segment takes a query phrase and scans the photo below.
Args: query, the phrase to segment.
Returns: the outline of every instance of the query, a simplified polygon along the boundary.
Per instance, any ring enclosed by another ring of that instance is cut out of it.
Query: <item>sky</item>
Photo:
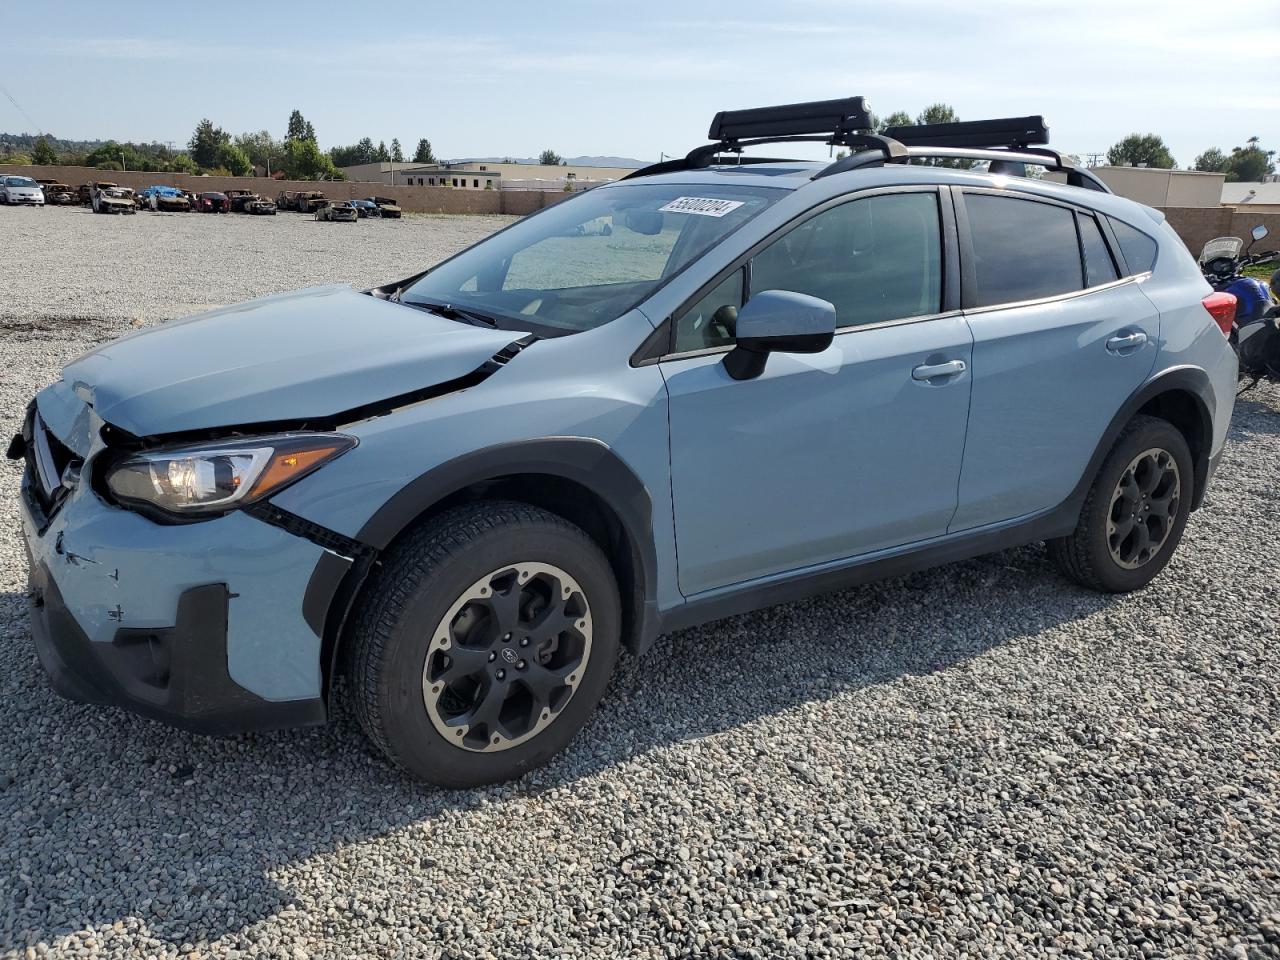
[[[282,137],[290,110],[298,108],[315,127],[322,147],[398,137],[409,154],[420,137],[429,138],[438,157],[533,156],[548,147],[565,156],[616,155],[649,160],[703,143],[711,117],[719,110],[864,94],[880,115],[948,101],[963,120],[1043,114],[1057,149],[1087,157],[1135,130],[1163,135],[1181,167],[1210,145],[1228,150],[1256,134],[1267,148],[1280,147],[1280,87],[1269,64],[1280,47],[1276,0],[1232,0],[1230,16],[1213,14],[1203,0],[1092,0],[1039,4],[1008,0],[882,0],[876,3],[799,0],[622,3],[392,0],[363,3],[222,2],[189,10],[168,0],[113,3],[42,1],[23,13],[17,0],[3,0],[6,54],[0,60],[0,132],[47,132],[60,138],[187,142],[203,116],[232,133],[265,128]],[[822,147],[791,152],[804,156],[824,156]],[[22,21],[24,39],[18,44],[12,27]]]

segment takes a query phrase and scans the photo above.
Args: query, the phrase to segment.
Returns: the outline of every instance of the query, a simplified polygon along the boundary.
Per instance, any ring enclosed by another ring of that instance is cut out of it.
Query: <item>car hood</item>
[[[11,195],[32,196],[43,196],[43,190],[39,187],[17,186],[7,186],[3,188]]]
[[[502,348],[525,334],[463,324],[414,308],[359,293],[348,286],[332,286],[271,296],[155,327],[104,345],[65,367],[62,381],[109,423],[140,437],[230,426],[329,419],[364,406],[438,385],[475,371]]]

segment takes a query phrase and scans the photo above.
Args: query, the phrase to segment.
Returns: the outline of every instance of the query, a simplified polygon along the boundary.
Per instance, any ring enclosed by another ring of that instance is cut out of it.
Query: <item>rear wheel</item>
[[[1193,496],[1193,461],[1185,438],[1171,423],[1157,418],[1139,415],[1125,427],[1102,466],[1088,494],[1075,531],[1067,537],[1048,541],[1050,555],[1067,575],[1083,585],[1105,592],[1128,592],[1146,585],[1165,568],[1182,537]]]
[[[620,610],[617,587],[606,557],[583,531],[554,514],[517,502],[484,502],[448,510],[410,534],[388,552],[358,607],[348,658],[348,674],[358,719],[367,735],[390,759],[418,778],[446,787],[467,787],[515,778],[558,754],[585,723],[601,698],[619,652]]]

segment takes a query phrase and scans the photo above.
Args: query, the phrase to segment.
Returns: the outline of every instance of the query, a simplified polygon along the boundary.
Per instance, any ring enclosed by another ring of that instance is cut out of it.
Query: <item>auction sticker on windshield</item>
[[[693,197],[678,197],[659,208],[659,212],[683,213],[714,217],[719,218],[744,205],[743,201]]]

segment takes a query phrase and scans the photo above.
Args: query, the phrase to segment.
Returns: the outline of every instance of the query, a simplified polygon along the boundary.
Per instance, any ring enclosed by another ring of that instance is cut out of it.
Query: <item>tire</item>
[[[465,788],[512,779],[546,763],[569,743],[599,704],[620,649],[621,615],[617,585],[605,554],[581,529],[552,513],[520,502],[489,501],[455,507],[421,525],[388,550],[357,603],[347,650],[347,678],[357,718],[366,735],[391,761],[416,778],[447,788]]]
[[[1086,497],[1075,531],[1067,537],[1047,541],[1050,556],[1068,577],[1093,590],[1115,593],[1130,592],[1146,585],[1166,567],[1183,535],[1194,493],[1194,464],[1184,435],[1167,420],[1138,415],[1125,426],[1099,471]]]

